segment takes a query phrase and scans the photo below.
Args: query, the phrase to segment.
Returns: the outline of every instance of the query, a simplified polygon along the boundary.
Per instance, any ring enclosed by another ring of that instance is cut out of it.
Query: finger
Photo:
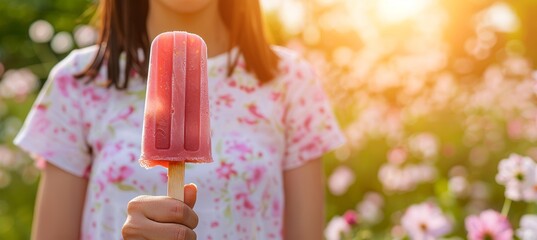
[[[190,208],[194,208],[195,203],[197,198],[197,187],[195,184],[191,183],[184,186],[184,198],[185,202]]]
[[[184,240],[196,240],[196,233],[191,229],[183,225],[171,223],[160,223],[149,221],[151,223],[147,223],[148,230],[143,233],[145,239],[156,240],[179,240],[177,239]]]
[[[137,198],[136,201],[131,201],[129,204],[129,213],[133,214],[139,212],[149,219],[156,222],[163,223],[174,223],[181,224],[193,229],[197,226],[199,220],[197,214],[187,205],[183,202],[167,196],[145,196],[141,198]]]

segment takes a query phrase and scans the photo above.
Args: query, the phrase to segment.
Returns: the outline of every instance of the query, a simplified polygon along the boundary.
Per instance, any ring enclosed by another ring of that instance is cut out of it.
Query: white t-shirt
[[[245,70],[244,61],[241,57],[232,77],[226,77],[227,54],[236,54],[236,50],[208,59],[208,67],[213,163],[207,164],[187,164],[185,181],[195,183],[199,190],[195,209],[201,221],[195,230],[200,240],[221,240],[282,239],[284,196],[282,175],[285,170],[296,168],[342,144],[344,140],[326,97],[312,68],[288,49],[275,46],[274,51],[281,57],[280,68],[281,74],[271,82],[260,86],[254,75]],[[48,81],[41,92],[15,141],[19,147],[76,176],[85,177],[89,180],[83,215],[81,239],[121,239],[121,230],[126,218],[126,206],[131,199],[139,195],[166,195],[167,171],[162,166],[147,170],[139,166],[140,149],[145,93],[145,80],[133,72],[128,90],[102,87],[106,77],[106,66],[103,66],[95,81],[88,84],[74,78],[73,74],[80,72],[92,59],[98,48],[94,46],[74,51],[51,71]]]

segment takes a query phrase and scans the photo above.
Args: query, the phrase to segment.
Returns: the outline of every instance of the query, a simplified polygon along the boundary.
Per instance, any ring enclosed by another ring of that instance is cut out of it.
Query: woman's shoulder
[[[316,77],[316,73],[311,65],[299,52],[286,47],[278,46],[272,46],[273,50],[279,58],[279,64],[280,78],[286,79],[289,81],[299,81],[304,79],[308,80],[312,80]]]
[[[58,63],[54,67],[51,72],[51,76],[52,75],[60,73],[65,74],[69,74],[73,75],[79,73],[85,69],[91,62],[94,58],[98,51],[98,45],[94,45],[83,48],[73,50],[63,59]]]
[[[304,60],[298,52],[289,48],[281,46],[273,45],[271,48],[278,57],[280,61],[281,64],[290,64],[297,63]]]

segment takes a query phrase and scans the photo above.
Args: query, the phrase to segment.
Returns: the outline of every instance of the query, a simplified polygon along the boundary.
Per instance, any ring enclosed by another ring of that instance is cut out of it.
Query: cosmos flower
[[[496,176],[496,181],[506,187],[505,196],[509,199],[517,201],[524,200],[532,200],[524,198],[524,193],[529,194],[527,191],[535,185],[534,182],[536,178],[535,174],[537,173],[537,164],[531,158],[515,154],[511,154],[507,159],[503,159],[499,164],[498,169],[498,173]]]
[[[511,226],[507,218],[499,213],[492,210],[488,210],[483,212],[477,216],[473,215],[466,218],[465,223],[466,229],[468,232],[467,236],[469,240],[484,240],[488,239],[499,240],[509,240],[513,239],[513,231]]]
[[[411,239],[420,240],[431,240],[436,239],[450,232],[452,228],[452,225],[450,221],[436,205],[428,202],[410,206],[406,211],[401,220],[402,227],[405,229]]]
[[[358,224],[359,218],[357,212],[353,210],[347,210],[343,216],[343,217],[347,222],[350,226],[353,226]]]
[[[335,217],[331,219],[324,231],[325,238],[328,240],[340,240],[342,235],[345,234],[349,233],[351,229],[351,227],[345,219],[345,218],[339,216],[335,216]]]
[[[520,224],[520,228],[518,229],[516,233],[518,237],[522,240],[532,240],[537,239],[537,215],[531,215],[527,214],[529,215],[524,215],[521,219]]]

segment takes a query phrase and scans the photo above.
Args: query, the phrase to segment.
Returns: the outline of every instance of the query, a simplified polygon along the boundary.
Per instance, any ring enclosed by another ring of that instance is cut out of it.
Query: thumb
[[[195,184],[191,183],[184,186],[184,202],[191,208],[193,208],[195,204],[197,197],[197,187]]]

